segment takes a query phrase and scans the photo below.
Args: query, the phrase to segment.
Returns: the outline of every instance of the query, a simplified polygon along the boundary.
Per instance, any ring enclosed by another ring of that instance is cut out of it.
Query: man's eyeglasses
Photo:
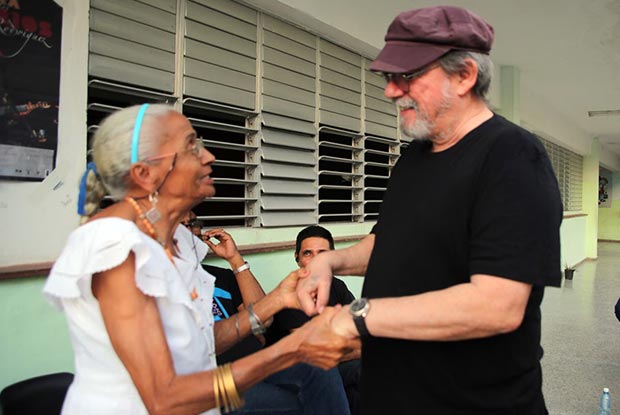
[[[183,221],[182,220],[181,224],[189,228],[202,228],[203,226],[203,221],[202,221],[198,219],[189,219],[191,220]]]
[[[179,154],[180,155],[188,152],[197,157],[199,157],[203,149],[205,149],[203,140],[202,136],[194,139],[191,146],[187,149],[175,152],[167,153],[162,155],[150,157],[143,161],[154,161],[162,159],[170,156],[174,156],[173,166]]]
[[[414,80],[421,77],[431,70],[439,66],[439,63],[435,63],[409,73],[393,73],[385,72],[381,73],[387,83],[394,82],[397,87],[402,90],[407,91],[410,83]]]

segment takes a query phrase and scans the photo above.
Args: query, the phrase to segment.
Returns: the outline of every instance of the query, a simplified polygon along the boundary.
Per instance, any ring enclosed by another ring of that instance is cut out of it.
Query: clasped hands
[[[320,314],[295,331],[293,335],[299,342],[298,349],[307,363],[324,368],[331,368],[341,361],[348,360],[359,356],[361,345],[357,331],[348,312],[348,306],[324,307],[318,307],[322,298],[323,304],[327,304],[331,279],[331,268],[328,273],[318,260],[320,256],[313,260],[313,270],[322,270],[322,274],[330,276],[328,280],[314,277],[318,272],[311,277],[310,268],[304,268],[293,271],[279,283],[275,290],[277,294],[276,299],[283,308],[301,309],[310,316]],[[209,230],[202,234],[202,239],[217,256],[228,261],[234,267],[241,265],[243,261],[232,236],[222,229]],[[318,288],[320,283],[323,290]],[[304,295],[299,293],[309,293]]]

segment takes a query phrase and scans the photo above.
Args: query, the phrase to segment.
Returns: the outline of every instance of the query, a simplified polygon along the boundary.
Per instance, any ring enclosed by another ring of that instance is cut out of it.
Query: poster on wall
[[[611,199],[612,183],[612,175],[610,174],[601,172],[599,175],[599,185],[598,200],[598,204],[600,208],[611,208],[611,204],[612,198]]]
[[[58,124],[62,15],[62,8],[52,0],[0,0],[0,179],[41,181],[54,169],[58,137]]]

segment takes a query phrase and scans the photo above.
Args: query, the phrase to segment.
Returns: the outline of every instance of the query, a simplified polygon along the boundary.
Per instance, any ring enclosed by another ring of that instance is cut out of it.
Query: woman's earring
[[[161,219],[161,214],[158,210],[156,204],[157,206],[158,200],[158,192],[156,191],[150,194],[149,195],[149,200],[152,206],[151,207],[146,213],[145,215],[149,222],[154,223]]]

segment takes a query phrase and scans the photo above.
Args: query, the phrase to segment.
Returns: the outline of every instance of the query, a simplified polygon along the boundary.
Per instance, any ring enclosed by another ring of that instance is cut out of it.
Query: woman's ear
[[[131,180],[136,186],[141,188],[145,190],[149,193],[155,192],[156,187],[155,182],[154,171],[149,165],[143,162],[137,162],[130,167],[129,174]]]

